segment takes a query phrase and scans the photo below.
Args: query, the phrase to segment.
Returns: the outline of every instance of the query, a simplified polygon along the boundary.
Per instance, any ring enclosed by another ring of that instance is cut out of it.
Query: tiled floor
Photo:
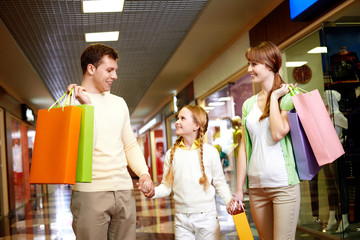
[[[71,190],[68,186],[62,185],[52,185],[49,189],[48,194],[34,199],[23,207],[19,208],[14,216],[7,218],[0,219],[0,240],[9,239],[14,239],[18,240],[27,239],[44,239],[67,240],[75,239],[71,226],[72,220],[72,216],[69,208],[71,195]],[[171,198],[150,200],[146,198],[137,190],[135,190],[136,203],[137,209],[137,239],[148,240],[154,239],[165,240],[170,240],[174,239],[173,228],[174,204]],[[232,217],[226,213],[225,207],[220,197],[216,196],[216,200],[221,230],[220,239],[227,240],[233,240],[238,239]],[[320,239],[330,239],[328,238],[319,238],[309,235],[309,233],[298,231],[295,239],[305,239],[309,240]],[[247,213],[248,218],[251,228],[255,240],[259,239],[256,229],[251,216],[249,207]],[[330,238],[333,239],[341,239],[340,235],[339,238]],[[245,201],[246,205],[249,206],[249,203]],[[357,238],[347,238],[351,240]]]
[[[40,197],[34,199],[23,207],[17,210],[15,216],[7,218],[1,220],[0,227],[0,240],[11,239],[46,239],[67,240],[76,239],[71,227],[72,219],[70,208],[71,188],[65,185],[57,185],[49,187],[49,192],[47,195]],[[174,239],[173,217],[174,211],[174,204],[171,198],[167,198],[150,200],[145,197],[136,188],[135,193],[137,212],[137,239],[160,239],[169,240]],[[220,197],[216,196],[216,200],[218,207],[219,218],[221,229],[221,234],[220,239],[228,239],[226,240],[238,239],[232,217],[226,213],[225,207]],[[251,223],[254,236],[256,237],[257,233],[253,223]]]

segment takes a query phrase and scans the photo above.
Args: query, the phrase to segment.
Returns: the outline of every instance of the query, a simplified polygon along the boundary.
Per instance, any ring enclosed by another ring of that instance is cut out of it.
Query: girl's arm
[[[230,189],[230,187],[227,183],[224,174],[218,150],[214,147],[210,149],[213,150],[213,154],[211,151],[211,155],[209,155],[211,158],[211,165],[212,181],[212,185],[213,185],[215,189],[223,200],[225,204],[227,204],[231,201],[232,197],[232,193]]]
[[[242,134],[243,132],[241,139],[237,161],[237,180],[236,193],[240,199],[242,202],[243,200],[243,187],[245,183],[247,164],[247,160],[245,148],[245,128],[246,127],[242,126]]]
[[[282,84],[282,86],[278,89],[272,92],[270,99],[270,111],[269,115],[270,123],[270,128],[272,135],[272,137],[274,141],[279,141],[282,139],[289,133],[290,129],[288,121],[287,114],[288,111],[284,110],[280,110],[278,99],[282,96],[289,92],[288,88],[289,84]]]

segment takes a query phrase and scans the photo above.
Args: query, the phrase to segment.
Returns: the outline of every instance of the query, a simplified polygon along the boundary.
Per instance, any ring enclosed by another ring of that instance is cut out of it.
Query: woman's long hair
[[[208,116],[206,112],[202,107],[195,105],[188,105],[184,107],[191,111],[192,115],[193,121],[200,126],[198,130],[197,137],[198,139],[199,137],[200,145],[200,161],[202,173],[202,177],[199,180],[199,184],[203,185],[204,189],[205,192],[209,185],[209,183],[208,179],[205,173],[205,169],[203,159],[203,150],[204,136],[207,130],[208,124]],[[170,157],[169,168],[167,173],[165,177],[165,182],[170,186],[172,186],[174,181],[173,164],[174,154],[176,149],[180,144],[182,140],[182,139],[181,135],[175,142],[170,151]]]
[[[275,76],[272,88],[269,92],[267,96],[265,107],[264,111],[259,120],[259,121],[269,116],[270,108],[270,101],[271,93],[275,90],[279,88],[284,82],[279,73],[280,68],[282,63],[281,52],[274,43],[267,41],[261,43],[257,46],[248,49],[245,55],[248,61],[256,62],[259,63],[264,64],[274,72]],[[281,98],[279,98],[280,103]]]

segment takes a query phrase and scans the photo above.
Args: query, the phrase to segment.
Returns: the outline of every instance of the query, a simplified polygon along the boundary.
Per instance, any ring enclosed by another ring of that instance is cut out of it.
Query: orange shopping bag
[[[38,111],[38,115],[33,153],[30,174],[30,183],[49,184],[75,184],[75,180],[77,161],[79,137],[81,114],[81,109],[74,106],[65,106],[68,99],[72,94],[73,93],[65,94],[48,109],[43,109]],[[62,107],[59,106],[59,102],[67,95],[67,97]],[[58,102],[58,108],[52,108]]]
[[[233,215],[233,219],[235,224],[239,239],[242,240],[252,240],[254,239],[250,227],[248,220],[246,216],[245,210],[242,203],[240,199],[236,196],[236,197],[238,200],[241,207],[241,209],[240,213],[234,213]],[[234,209],[233,212],[235,211],[236,205],[234,205]]]

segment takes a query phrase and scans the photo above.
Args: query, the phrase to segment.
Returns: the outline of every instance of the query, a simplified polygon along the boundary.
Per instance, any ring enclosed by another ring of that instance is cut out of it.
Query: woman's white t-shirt
[[[280,143],[273,141],[270,129],[270,122],[268,117],[259,121],[259,119],[262,113],[258,106],[257,98],[247,118],[246,124],[252,144],[252,154],[250,160],[248,172],[249,188],[266,188],[288,186],[288,177],[285,165],[285,161]]]

